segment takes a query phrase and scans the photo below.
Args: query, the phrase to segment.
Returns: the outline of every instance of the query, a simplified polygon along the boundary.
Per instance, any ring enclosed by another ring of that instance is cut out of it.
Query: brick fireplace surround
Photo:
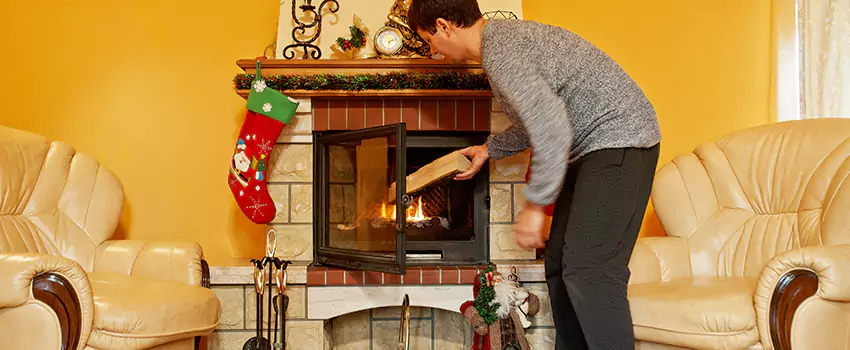
[[[313,172],[312,131],[351,130],[403,122],[408,130],[483,131],[499,132],[510,125],[497,103],[493,102],[489,91],[421,91],[372,91],[359,93],[323,91],[283,91],[301,103],[291,123],[284,128],[271,156],[268,178],[269,189],[277,208],[277,215],[269,227],[275,229],[278,239],[276,256],[293,261],[288,270],[290,305],[287,312],[287,349],[372,349],[397,348],[400,307],[405,294],[409,295],[411,307],[411,349],[470,349],[473,332],[457,309],[463,301],[472,299],[472,281],[483,266],[438,266],[408,267],[404,276],[370,271],[317,267],[307,267],[313,262],[312,191]],[[490,198],[489,259],[505,274],[514,266],[523,285],[542,299],[542,310],[526,333],[535,349],[553,349],[554,334],[542,263],[535,259],[535,252],[518,248],[513,241],[512,224],[521,207],[528,157],[525,153],[490,163]],[[247,258],[230,266],[211,266],[211,284],[222,303],[222,316],[218,328],[209,339],[208,349],[241,349],[246,340],[255,335],[256,305],[250,264]],[[400,71],[431,71],[445,69],[480,71],[479,66],[418,59],[414,60],[326,60],[310,61],[264,60],[262,74],[266,76],[281,74],[354,73]],[[253,73],[256,60],[239,60],[238,64],[244,71]],[[236,90],[245,98],[248,91]]]

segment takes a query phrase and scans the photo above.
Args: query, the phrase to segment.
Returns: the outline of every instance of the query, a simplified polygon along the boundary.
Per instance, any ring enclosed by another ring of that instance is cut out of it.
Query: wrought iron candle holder
[[[313,5],[311,0],[303,0],[304,4],[299,6],[303,13],[313,12],[313,21],[309,23],[302,22],[296,15],[296,0],[292,0],[292,17],[296,24],[292,31],[292,37],[295,43],[286,46],[283,50],[283,56],[287,59],[291,59],[295,57],[295,48],[302,47],[304,51],[303,55],[303,59],[313,58],[318,60],[322,55],[321,50],[318,46],[312,43],[320,36],[322,27],[322,12],[326,4],[329,8],[330,13],[336,13],[339,9],[339,4],[337,0],[324,0],[317,6]],[[309,38],[302,40],[297,37],[296,32],[300,32],[302,36],[306,34],[306,30],[315,27],[315,32]]]

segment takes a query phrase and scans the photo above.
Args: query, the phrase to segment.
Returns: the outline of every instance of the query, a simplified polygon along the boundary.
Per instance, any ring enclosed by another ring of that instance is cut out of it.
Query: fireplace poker
[[[275,320],[275,329],[276,331],[274,343],[274,347],[280,349],[286,349],[286,343],[285,332],[286,322],[285,318],[289,302],[289,297],[285,294],[286,288],[286,280],[287,276],[286,269],[290,261],[281,261],[275,258],[275,262],[277,269],[276,280],[275,280],[278,287],[278,294],[275,298],[275,310],[278,316]],[[280,341],[277,340],[278,320],[280,321],[279,336],[280,334]]]
[[[262,298],[265,281],[265,276],[261,262],[253,259],[251,262],[255,264],[253,277],[257,303],[256,312],[256,336],[248,340],[243,346],[243,350],[253,350],[268,349],[268,340],[262,337]]]

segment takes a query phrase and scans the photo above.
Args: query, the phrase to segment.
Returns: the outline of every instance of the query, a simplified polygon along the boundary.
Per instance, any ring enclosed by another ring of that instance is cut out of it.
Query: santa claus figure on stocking
[[[513,269],[508,279],[504,279],[500,273],[492,265],[479,274],[474,281],[473,288],[473,294],[475,300],[465,301],[459,309],[476,332],[472,350],[531,350],[525,335],[525,331],[531,324],[528,318],[533,316],[540,310],[540,303],[539,298],[520,285]]]

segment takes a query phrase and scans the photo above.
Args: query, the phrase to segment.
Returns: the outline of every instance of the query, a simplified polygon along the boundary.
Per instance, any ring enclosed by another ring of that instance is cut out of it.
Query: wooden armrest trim
[[[201,286],[205,288],[210,288],[211,284],[210,281],[210,270],[207,262],[203,259],[201,259],[201,267],[202,271],[201,282]]]
[[[769,319],[771,339],[776,350],[791,350],[791,329],[793,318],[795,312],[802,302],[815,294],[818,288],[818,278],[814,272],[806,270],[792,270],[783,275],[780,279],[772,296],[769,313]]]
[[[69,281],[59,274],[49,272],[38,275],[33,279],[32,288],[33,296],[38,300],[44,303],[52,309],[58,317],[62,334],[62,339],[63,349],[77,349],[80,338],[82,319],[82,312],[80,303],[75,290]]]
[[[201,286],[205,288],[211,288],[210,277],[210,270],[207,262],[205,259],[201,259],[201,268],[202,272],[201,281]],[[207,350],[207,337],[195,336],[194,349],[197,350]]]

